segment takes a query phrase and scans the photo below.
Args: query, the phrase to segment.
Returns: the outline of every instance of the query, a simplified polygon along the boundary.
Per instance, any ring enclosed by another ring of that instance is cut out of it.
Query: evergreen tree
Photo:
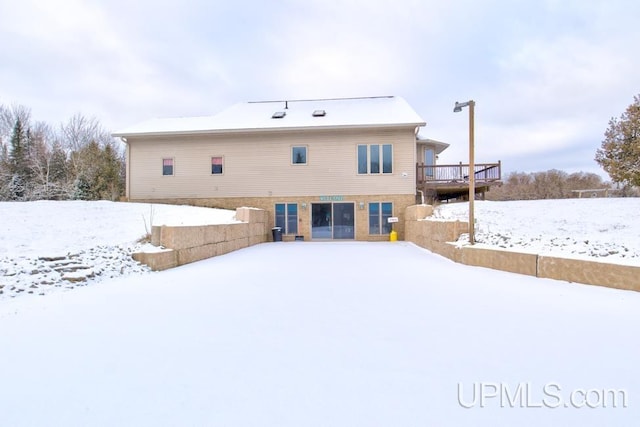
[[[71,160],[74,167],[74,173],[76,178],[75,183],[75,194],[74,198],[85,200],[93,200],[99,198],[100,186],[100,171],[102,159],[102,150],[96,141],[92,140],[78,150],[73,152],[71,156]]]
[[[121,168],[120,159],[117,151],[110,142],[103,149],[100,176],[104,183],[100,193],[100,198],[117,201],[123,191],[120,179],[120,172]]]
[[[103,199],[110,200],[117,200],[123,194],[124,182],[122,178],[123,158],[111,142],[105,144],[102,149],[96,141],[92,141],[80,149],[72,153],[70,163],[76,178],[74,186],[74,197],[89,200]]]
[[[21,200],[25,197],[28,173],[27,138],[21,120],[17,118],[11,139],[11,150],[9,154],[9,171],[11,175],[11,179],[9,184],[10,198],[14,200]]]
[[[91,186],[88,179],[83,175],[79,175],[76,179],[74,183],[74,189],[73,199],[78,200],[92,200]]]
[[[67,183],[68,177],[68,161],[66,153],[59,142],[55,141],[51,148],[51,159],[50,168],[51,180],[59,185],[63,185]]]
[[[9,159],[10,169],[13,174],[24,174],[26,167],[26,160],[27,156],[26,149],[26,137],[21,120],[17,118],[13,131],[10,144],[11,144],[11,149]]]

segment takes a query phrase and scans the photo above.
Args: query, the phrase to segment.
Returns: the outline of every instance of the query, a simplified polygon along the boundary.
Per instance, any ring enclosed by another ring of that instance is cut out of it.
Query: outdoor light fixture
[[[476,103],[472,100],[470,101],[461,103],[457,102],[455,104],[453,112],[461,112],[463,107],[466,107]]]
[[[469,241],[471,245],[475,244],[475,221],[474,210],[475,188],[475,174],[474,151],[474,113],[475,101],[471,100],[469,101],[460,103],[456,101],[453,111],[454,113],[461,112],[463,107],[469,107],[469,197]]]
[[[304,210],[306,210],[307,206],[307,203],[302,202],[304,203],[301,204],[301,208]]]
[[[365,203],[363,202],[359,202],[359,208],[360,210],[364,210],[365,206]]]

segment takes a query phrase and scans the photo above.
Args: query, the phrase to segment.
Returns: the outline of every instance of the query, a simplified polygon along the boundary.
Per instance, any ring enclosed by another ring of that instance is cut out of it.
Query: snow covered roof
[[[430,144],[435,146],[436,154],[440,154],[443,151],[450,146],[450,144],[428,138],[419,133],[417,136],[417,142],[419,143],[423,143]]]
[[[310,128],[339,128],[362,127],[403,126],[424,126],[425,122],[409,105],[403,98],[394,96],[377,97],[305,100],[246,102],[236,104],[213,116],[156,119],[149,120],[113,133],[115,137],[122,136],[205,133],[299,129]]]

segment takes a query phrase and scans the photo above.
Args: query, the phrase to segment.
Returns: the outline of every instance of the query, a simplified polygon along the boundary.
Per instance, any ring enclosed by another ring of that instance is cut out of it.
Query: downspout
[[[418,146],[417,141],[417,136],[419,132],[421,126],[416,126],[415,131],[414,147],[413,152],[414,160],[414,164],[416,164],[416,180],[417,178],[417,150]],[[423,205],[425,204],[424,193],[422,190],[418,189],[417,190],[421,195],[421,204]]]

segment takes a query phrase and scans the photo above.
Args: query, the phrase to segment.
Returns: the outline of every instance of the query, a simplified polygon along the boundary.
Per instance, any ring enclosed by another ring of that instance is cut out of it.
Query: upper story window
[[[163,158],[163,163],[162,174],[165,176],[170,176],[174,175],[174,159],[172,158]]]
[[[305,146],[296,146],[292,147],[292,164],[307,164],[307,147]]]
[[[213,156],[215,157],[211,157],[211,174],[222,174],[223,172],[223,157],[221,156]]]
[[[372,144],[370,145],[358,145],[357,149],[358,167],[358,174],[385,174],[393,172],[393,155],[392,144]]]

